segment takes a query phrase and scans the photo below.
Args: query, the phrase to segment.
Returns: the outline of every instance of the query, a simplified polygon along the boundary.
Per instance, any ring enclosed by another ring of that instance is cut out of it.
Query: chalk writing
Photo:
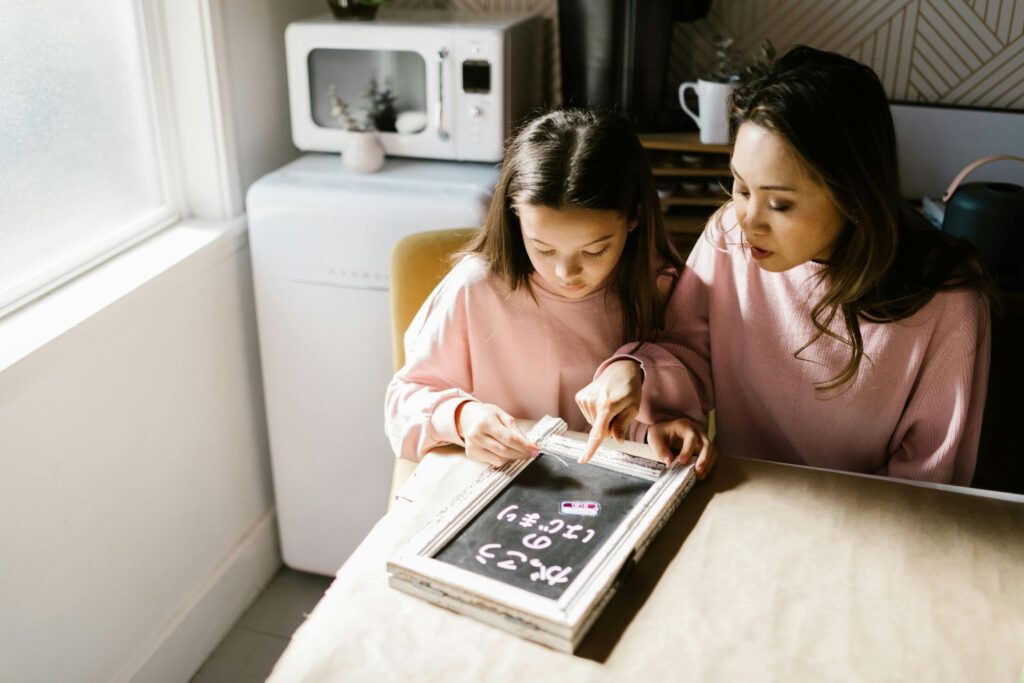
[[[536,534],[527,534],[522,541],[523,545],[532,550],[542,550],[550,546],[552,542],[550,537]]]
[[[555,518],[542,525],[537,526],[538,531],[548,534],[556,534],[564,528],[565,532],[561,537],[569,540],[579,540],[578,532],[583,531],[585,527],[579,524],[566,525],[564,520]],[[519,518],[519,526],[526,528],[533,528],[541,518],[540,514],[532,512],[517,516],[518,505],[510,505],[497,514],[496,519],[509,523],[513,523]],[[527,534],[522,542],[528,547],[541,543],[545,547],[550,546],[550,538],[545,541],[538,540],[527,541],[538,534]],[[593,538],[595,530],[587,528],[585,535],[580,542],[586,544]]]
[[[503,510],[497,515],[497,519],[510,522],[514,522],[517,517],[513,511],[518,509],[519,505],[510,505]]]
[[[552,537],[578,541],[586,545],[593,537],[596,532],[579,524],[566,524],[565,520],[556,518],[538,525],[542,515],[536,512],[520,513],[518,505],[510,505],[502,509],[495,518],[508,524],[517,524],[524,528],[536,528],[539,533],[527,533],[521,540],[522,545],[529,550],[542,551],[552,546],[553,542]],[[521,551],[515,550],[504,550],[505,559],[497,561],[494,566],[504,570],[517,571],[522,565],[535,568],[529,575],[531,581],[546,583],[551,586],[568,582],[573,567],[556,565],[547,566],[539,558],[531,558]],[[497,558],[496,552],[503,547],[498,543],[487,543],[480,547],[475,556],[476,561],[483,565]],[[579,532],[584,532],[583,537],[579,536]]]
[[[536,513],[531,513],[522,516],[520,520],[519,525],[526,528],[531,527],[536,524],[540,517],[540,515]]]
[[[529,574],[529,580],[536,582],[543,582],[551,586],[568,583],[569,577],[573,570],[572,566],[546,565],[538,558],[529,558],[526,554],[516,550],[505,550],[504,554],[507,558],[496,563],[497,567],[505,570],[516,571],[521,566],[515,562],[517,559],[522,566],[528,566],[537,569]],[[477,561],[484,565],[496,557],[495,552],[503,546],[493,543],[481,546],[476,556]]]
[[[575,580],[652,484],[650,480],[598,467],[572,465],[569,469],[552,457],[538,457],[435,555],[437,559],[544,597],[557,599]]]
[[[555,519],[545,525],[538,526],[538,530],[547,533],[556,534],[564,525],[564,521],[560,519]]]
[[[519,568],[512,559],[500,561],[497,565],[500,568],[508,570],[515,570]],[[523,553],[518,551],[511,550],[506,551],[506,555],[513,558],[518,558],[521,562],[525,563],[528,561],[528,557]]]

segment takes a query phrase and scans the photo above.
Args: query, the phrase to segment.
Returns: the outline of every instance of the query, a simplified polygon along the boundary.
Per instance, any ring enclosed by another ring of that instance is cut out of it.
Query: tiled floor
[[[242,616],[192,679],[192,683],[244,683],[264,681],[289,642],[290,637],[317,603],[330,584],[331,578],[284,568]]]

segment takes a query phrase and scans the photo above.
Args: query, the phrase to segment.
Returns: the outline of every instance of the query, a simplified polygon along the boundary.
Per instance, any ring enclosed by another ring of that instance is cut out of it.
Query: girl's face
[[[624,248],[628,232],[633,228],[624,214],[614,211],[572,208],[554,209],[537,205],[524,204],[516,207],[527,252],[534,269],[548,283],[568,298],[581,298],[594,291],[604,283],[614,271]]]
[[[744,245],[762,269],[772,272],[782,272],[812,260],[827,260],[847,223],[846,219],[824,186],[811,175],[787,142],[778,133],[745,121],[738,130],[731,161],[734,179],[732,196],[738,221],[744,236]]]

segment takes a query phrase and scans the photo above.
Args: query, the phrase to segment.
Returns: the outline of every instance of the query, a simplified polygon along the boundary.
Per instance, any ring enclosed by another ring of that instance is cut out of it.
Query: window
[[[100,3],[53,3],[7,0],[0,10],[0,312],[13,309],[138,240],[176,221],[180,213],[162,135],[160,93],[154,92],[154,42],[147,35],[142,3],[131,0],[110,0]]]

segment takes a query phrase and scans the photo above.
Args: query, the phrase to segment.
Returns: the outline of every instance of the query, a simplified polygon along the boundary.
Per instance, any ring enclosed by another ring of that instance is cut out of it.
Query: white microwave
[[[293,143],[301,150],[329,152],[342,151],[348,136],[339,114],[345,109],[359,127],[372,120],[388,155],[438,159],[495,162],[502,159],[505,140],[523,117],[542,104],[543,31],[540,17],[530,13],[465,12],[437,10],[383,11],[372,21],[335,20],[330,14],[291,23],[285,33]]]

